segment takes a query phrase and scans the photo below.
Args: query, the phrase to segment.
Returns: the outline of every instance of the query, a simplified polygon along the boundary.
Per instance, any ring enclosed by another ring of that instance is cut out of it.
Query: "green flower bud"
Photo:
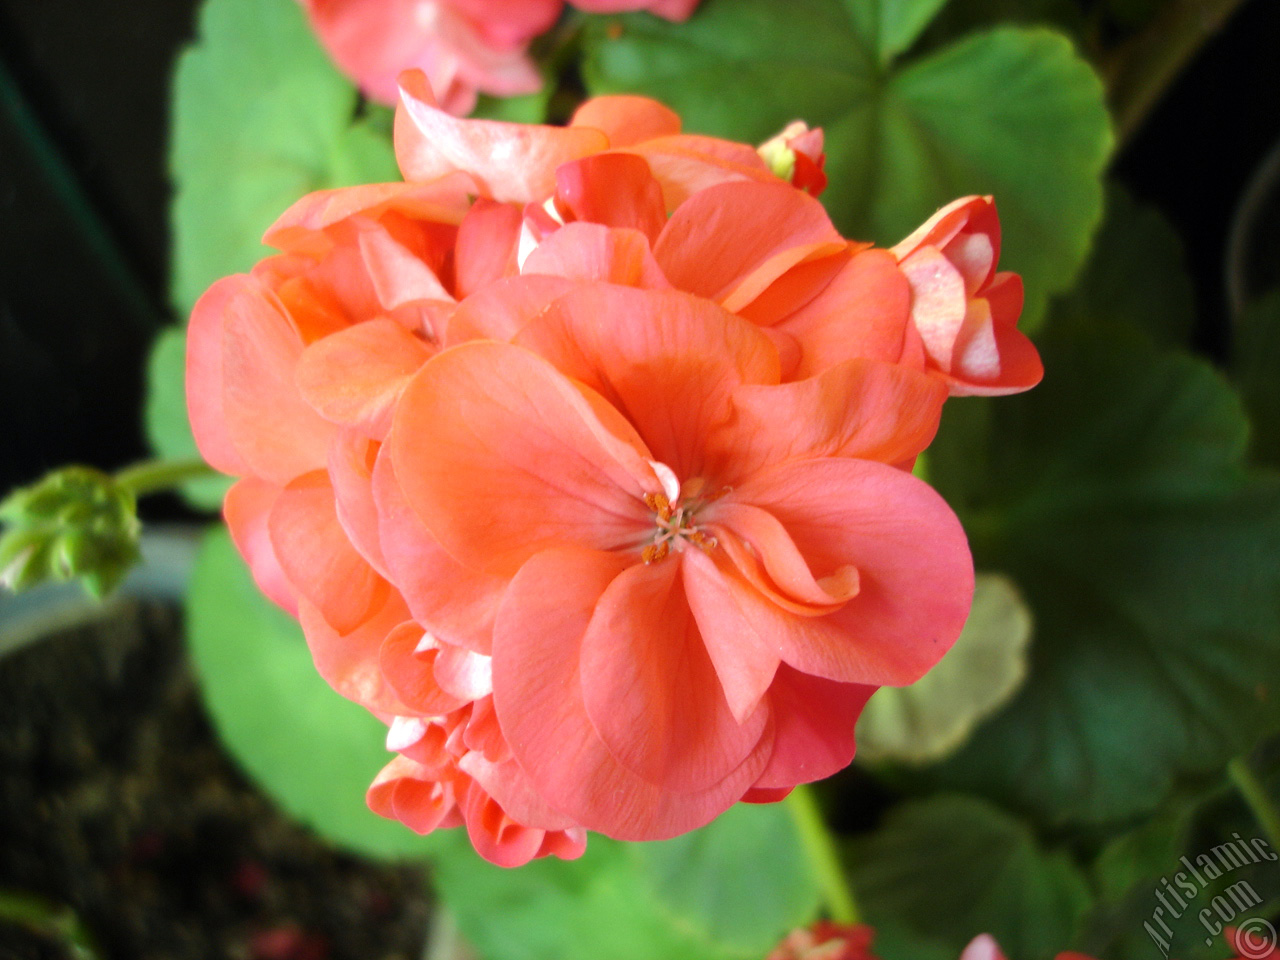
[[[139,558],[140,527],[134,494],[105,472],[85,467],[69,467],[55,471],[33,485],[13,491],[0,505],[0,519],[6,526],[0,538],[0,585],[16,592],[46,580],[65,581],[79,577],[89,592],[99,598],[114,589]]]

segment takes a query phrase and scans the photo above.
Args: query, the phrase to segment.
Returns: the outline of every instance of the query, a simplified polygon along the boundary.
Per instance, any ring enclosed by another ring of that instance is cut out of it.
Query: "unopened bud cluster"
[[[135,495],[103,471],[77,466],[59,469],[30,486],[13,491],[0,505],[0,519],[5,529],[0,538],[0,585],[16,592],[27,589],[47,580],[64,581],[79,577],[92,595],[101,597],[116,587],[139,556],[140,524],[137,517]]]

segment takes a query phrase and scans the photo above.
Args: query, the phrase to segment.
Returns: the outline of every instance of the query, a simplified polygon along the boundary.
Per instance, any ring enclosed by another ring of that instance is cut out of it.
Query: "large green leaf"
[[[1110,184],[1106,197],[1106,214],[1086,266],[1073,290],[1054,300],[1050,312],[1055,321],[1080,324],[1106,335],[1105,331],[1121,326],[1141,329],[1157,343],[1180,347],[1189,343],[1195,324],[1195,291],[1189,275],[1180,237],[1158,209],[1139,203],[1119,185]]]
[[[623,844],[592,834],[586,854],[578,861],[539,860],[513,871],[490,866],[473,853],[462,836],[455,836],[435,859],[439,892],[465,937],[487,960],[748,960],[758,960],[792,928],[812,920],[818,905],[818,891],[806,868],[795,828],[785,807],[740,805],[700,831],[656,844]]]
[[[1039,314],[1048,294],[1067,288],[1082,262],[1102,210],[1100,176],[1112,142],[1100,82],[1065,37],[1048,30],[1004,28],[972,35],[929,55],[885,68],[882,63],[914,37],[938,4],[923,0],[899,5],[866,0],[708,0],[690,22],[675,26],[651,17],[595,18],[588,27],[585,74],[592,93],[634,91],[663,99],[683,115],[688,129],[757,142],[799,117],[826,129],[829,188],[823,199],[844,231],[888,244],[898,241],[945,202],[970,193],[995,195],[1006,236],[1002,265],[1022,272],[1027,282],[1029,318]]]
[[[845,7],[858,32],[869,47],[875,51],[879,64],[886,65],[896,56],[910,47],[920,33],[934,18],[948,0],[845,0]]]
[[[156,455],[168,459],[185,459],[199,456],[187,414],[184,382],[186,337],[182,329],[170,328],[160,331],[152,345],[147,367],[147,391],[144,410],[144,421],[147,438]],[[189,482],[182,487],[181,492],[185,499],[194,506],[207,510],[218,510],[231,480],[223,477],[211,477]]]
[[[376,816],[363,803],[367,787],[390,755],[384,750],[385,726],[370,714],[332,691],[317,673],[297,623],[262,596],[223,528],[207,534],[193,570],[187,605],[187,633],[205,704],[226,747],[252,778],[288,812],[338,845],[375,856],[415,856],[434,847],[401,825]]]
[[[858,759],[865,761],[895,760],[916,764],[937,761],[958,749],[968,738],[976,724],[1008,701],[1022,682],[1026,673],[1027,647],[1032,635],[1032,617],[1014,583],[1003,575],[984,573],[977,576],[973,605],[963,631],[948,654],[920,680],[906,687],[883,687],[872,696],[857,724]]]
[[[183,54],[178,65],[174,93],[170,167],[176,190],[172,213],[174,244],[172,299],[177,309],[186,313],[206,287],[221,276],[246,269],[268,252],[259,242],[263,231],[294,201],[311,190],[398,178],[389,140],[377,117],[353,123],[358,98],[354,87],[331,66],[295,0],[206,0],[200,17],[198,42]]]
[[[1065,852],[1043,850],[1025,825],[975,797],[941,796],[896,807],[879,830],[852,846],[853,880],[869,923],[889,925],[949,944],[956,955],[977,933],[992,933],[1008,956],[1034,960],[1046,960],[1071,945],[1091,904],[1085,877]]]
[[[1053,322],[1041,345],[1048,373],[1043,384],[1022,397],[952,404],[931,454],[932,476],[962,513],[980,566],[1010,571],[1024,591],[1037,623],[1029,679],[1008,707],[978,729],[966,747],[935,769],[947,784],[999,796],[1052,822],[1119,820],[1151,810],[1178,780],[1218,769],[1276,722],[1280,696],[1280,484],[1274,476],[1250,475],[1242,465],[1248,427],[1239,401],[1217,371],[1185,354],[1159,350],[1137,332]]]

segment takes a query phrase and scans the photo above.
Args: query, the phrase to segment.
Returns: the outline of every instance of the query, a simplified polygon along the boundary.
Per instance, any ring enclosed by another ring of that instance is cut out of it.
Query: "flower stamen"
[[[728,492],[728,487],[712,497],[699,499],[690,504],[679,506],[673,505],[665,493],[646,493],[642,500],[653,513],[657,530],[652,541],[643,547],[641,553],[643,562],[647,565],[665,559],[673,548],[681,551],[686,540],[707,552],[718,544],[716,539],[699,530],[693,520],[696,509]]]

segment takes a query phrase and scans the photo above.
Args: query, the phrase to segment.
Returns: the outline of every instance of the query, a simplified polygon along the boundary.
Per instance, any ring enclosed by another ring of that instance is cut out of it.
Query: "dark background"
[[[139,415],[146,348],[159,324],[176,319],[166,300],[168,187],[165,164],[168,90],[174,57],[194,33],[196,0],[0,0],[0,410],[0,492],[71,460],[112,468],[146,455]],[[1212,353],[1224,349],[1223,255],[1230,218],[1250,175],[1280,136],[1280,1],[1248,0],[1188,68],[1117,162],[1117,173],[1136,195],[1161,207],[1183,235],[1199,298],[1202,345]]]

